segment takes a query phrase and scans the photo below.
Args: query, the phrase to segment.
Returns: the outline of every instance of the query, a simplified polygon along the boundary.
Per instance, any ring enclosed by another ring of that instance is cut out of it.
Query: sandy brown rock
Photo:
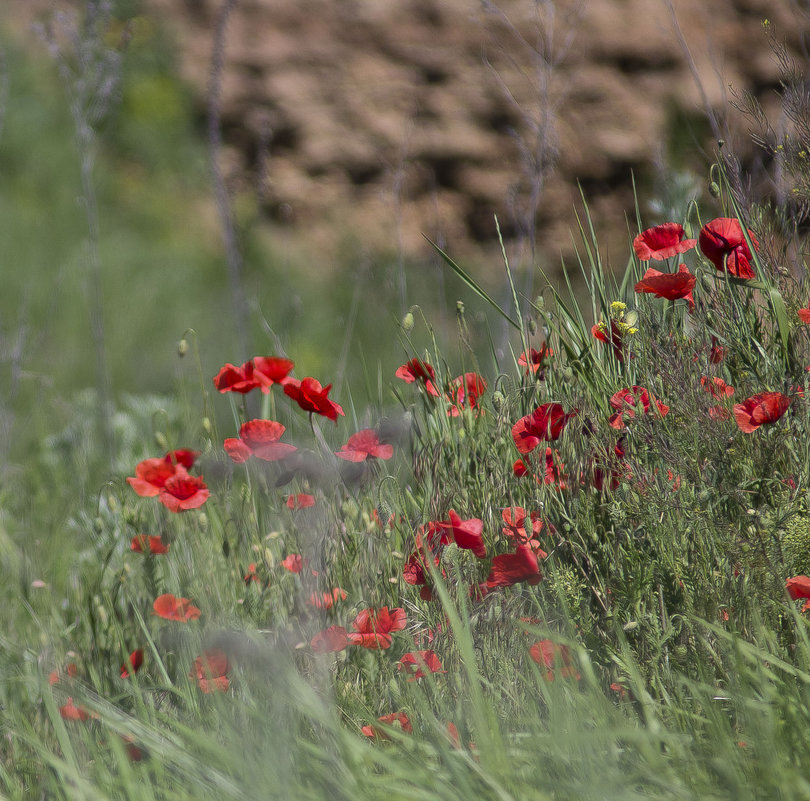
[[[510,238],[533,231],[539,248],[555,261],[560,249],[568,250],[581,181],[607,245],[626,259],[626,214],[632,214],[631,172],[650,193],[667,182],[656,166],[666,162],[671,139],[691,141],[695,164],[704,170],[715,146],[710,126],[686,123],[715,113],[729,146],[746,139],[728,104],[730,88],[770,97],[780,76],[762,29],[763,18],[794,48],[809,29],[807,14],[792,0],[672,0],[673,12],[666,0],[239,0],[229,20],[222,91],[223,127],[229,150],[223,162],[234,189],[258,190],[263,215],[273,225],[302,230],[313,243],[325,247],[354,235],[366,248],[401,249],[414,256],[425,252],[424,234],[442,239],[457,253],[494,243],[494,213]],[[182,75],[198,89],[202,108],[210,68],[212,33],[222,0],[145,0],[147,13],[176,39]],[[256,181],[257,164],[264,169],[263,181]]]

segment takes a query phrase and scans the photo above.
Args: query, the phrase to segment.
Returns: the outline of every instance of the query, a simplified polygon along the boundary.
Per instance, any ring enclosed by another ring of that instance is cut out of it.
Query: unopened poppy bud
[[[201,529],[206,530],[208,527],[208,519],[205,513],[201,512],[198,517],[198,523]]]
[[[528,323],[529,332],[532,336],[536,335],[538,327],[537,323],[534,319],[530,319]]]
[[[408,311],[402,319],[401,323],[401,327],[403,331],[407,333],[411,331],[414,327],[414,317],[412,313]]]
[[[541,295],[536,297],[534,301],[534,306],[541,310],[544,309],[544,297]]]
[[[720,196],[720,187],[716,182],[712,181],[709,186],[709,192],[712,197],[717,198]]]
[[[202,428],[206,433],[210,434],[212,430],[212,427],[210,419],[207,416],[202,419]]]
[[[100,516],[95,518],[94,523],[94,528],[97,533],[101,533],[104,528],[104,521]]]
[[[154,438],[156,445],[160,448],[164,450],[168,450],[168,442],[166,437],[161,431],[156,431],[154,434]]]
[[[496,391],[492,396],[492,405],[495,412],[499,414],[503,408],[505,400],[504,395],[500,391]]]
[[[178,355],[180,358],[184,357],[188,350],[188,341],[184,338],[179,341],[178,346]]]

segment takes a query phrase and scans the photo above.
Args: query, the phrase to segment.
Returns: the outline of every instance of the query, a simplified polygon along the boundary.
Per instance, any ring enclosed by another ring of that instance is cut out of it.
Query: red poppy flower
[[[85,721],[91,718],[97,718],[95,714],[90,712],[83,707],[74,704],[72,697],[68,697],[67,703],[59,708],[60,715],[63,719],[73,721]]]
[[[791,599],[795,600],[800,599],[806,599],[802,609],[802,613],[810,609],[810,577],[804,575],[800,575],[787,579],[786,584],[786,589]]]
[[[690,273],[685,264],[681,264],[677,273],[664,273],[651,268],[646,271],[642,279],[635,286],[635,293],[651,293],[659,297],[673,301],[677,299],[684,299],[688,301],[690,310],[694,309],[694,300],[692,292],[696,283],[696,277]]]
[[[412,725],[407,715],[402,712],[397,713],[393,713],[379,717],[378,721],[383,724],[390,726],[397,722],[404,733],[412,733]],[[384,730],[374,724],[361,727],[361,733],[365,736],[370,738],[385,739],[390,739]]]
[[[560,436],[570,418],[578,413],[577,408],[566,414],[561,403],[554,402],[543,404],[532,413],[518,420],[512,427],[512,436],[518,451],[525,456],[532,451],[543,441],[556,441]]]
[[[731,397],[734,393],[734,388],[726,383],[724,380],[718,377],[712,377],[702,376],[700,380],[701,385],[707,393],[711,394],[715,398],[722,399],[726,397]]]
[[[703,226],[699,235],[699,247],[708,260],[712,262],[718,271],[726,271],[732,276],[743,279],[754,279],[755,275],[751,262],[753,257],[744,235],[740,222],[735,218],[718,218]],[[749,228],[748,232],[750,240],[757,251],[759,247],[759,243]]]
[[[528,513],[521,507],[509,507],[502,510],[502,518],[507,527],[502,528],[502,533],[516,544],[529,544],[535,542],[540,543],[536,539],[544,525],[537,512]],[[530,536],[526,529],[527,517],[531,525],[532,532]]]
[[[522,507],[511,507],[502,510],[502,517],[506,527],[502,528],[502,533],[515,545],[528,545],[538,558],[546,558],[547,554],[541,547],[541,543],[537,538],[544,525],[538,514],[534,511],[529,516]],[[527,520],[531,525],[531,534],[526,531]]]
[[[291,572],[296,574],[301,572],[304,566],[304,562],[303,558],[300,554],[295,553],[290,554],[281,561],[281,565]]]
[[[239,367],[229,363],[224,365],[213,379],[215,386],[221,394],[230,391],[245,394],[260,386],[259,382],[254,376],[253,365],[252,360]]]
[[[544,639],[534,644],[530,649],[530,656],[537,663],[547,668],[546,679],[553,682],[556,670],[562,678],[575,677],[578,681],[582,676],[573,665],[569,649],[566,645],[558,644],[548,639]]]
[[[331,609],[335,603],[346,599],[347,595],[346,591],[341,588],[334,588],[331,592],[312,593],[308,600],[309,605],[317,609]]]
[[[603,343],[611,345],[615,358],[620,362],[624,362],[625,356],[624,335],[623,330],[617,321],[611,319],[609,333],[605,322],[592,326],[591,333],[593,337]],[[631,353],[630,358],[633,358]]]
[[[300,381],[292,379],[284,385],[284,392],[291,398],[305,411],[320,414],[335,422],[338,415],[344,415],[344,411],[339,405],[328,398],[328,394],[331,389],[331,384],[324,387],[314,378],[306,377]]]
[[[633,246],[637,257],[643,262],[651,259],[663,260],[687,251],[694,247],[697,240],[693,239],[684,239],[685,233],[683,226],[673,222],[669,222],[645,230],[634,239]]]
[[[735,419],[740,429],[745,433],[753,433],[759,426],[774,423],[786,412],[791,403],[791,399],[778,392],[764,392],[751,397],[733,407]]]
[[[377,433],[372,429],[364,429],[351,436],[341,451],[337,452],[336,456],[341,459],[352,462],[362,462],[371,457],[386,460],[390,459],[393,454],[393,446],[389,444],[381,444]]]
[[[164,458],[151,458],[141,461],[136,467],[136,477],[127,477],[127,481],[136,493],[142,497],[153,497],[158,495],[168,479],[174,476],[177,469],[176,465]]]
[[[806,324],[810,324],[810,308],[803,308],[799,309],[797,313],[800,321]]]
[[[542,574],[538,566],[537,556],[529,545],[518,545],[514,554],[504,554],[494,557],[486,583],[488,589],[510,586],[516,583],[525,581],[532,585],[538,584],[542,579]]]
[[[159,501],[171,511],[177,513],[181,511],[198,508],[206,502],[210,494],[204,482],[202,477],[191,476],[182,468],[178,468],[176,473],[167,480],[160,491]]]
[[[125,679],[130,677],[130,675],[136,673],[142,666],[144,658],[144,651],[141,649],[137,649],[130,654],[127,663],[122,666],[120,674],[121,678]]]
[[[243,580],[247,586],[252,582],[260,583],[261,580],[257,572],[257,567],[256,563],[250,563],[246,573],[243,577]]]
[[[369,608],[362,611],[358,614],[353,623],[354,631],[347,634],[350,643],[371,649],[387,649],[392,642],[391,632],[402,630],[406,625],[406,615],[403,609],[396,608],[389,611],[388,607],[383,607],[377,610]]]
[[[452,405],[448,412],[448,416],[457,417],[466,406],[472,409],[478,408],[478,399],[487,390],[487,382],[483,377],[473,372],[469,372],[457,377],[450,382],[448,397]]]
[[[149,753],[143,748],[137,745],[134,737],[130,735],[120,735],[128,758],[132,762],[139,762],[145,760]]]
[[[613,395],[609,401],[611,406],[618,411],[611,417],[609,422],[612,428],[620,430],[626,426],[625,417],[631,419],[635,417],[636,411],[641,411],[645,414],[649,413],[651,402],[654,401],[659,413],[663,417],[668,413],[669,407],[651,396],[646,388],[635,385],[631,388],[624,388]]]
[[[518,359],[518,364],[527,368],[524,374],[529,374],[530,371],[536,373],[545,366],[547,359],[554,354],[553,350],[544,342],[539,349],[530,348],[528,352],[528,357],[526,352],[521,353]]]
[[[190,600],[182,597],[176,597],[171,594],[167,593],[158,597],[154,602],[153,606],[154,614],[165,619],[185,622],[198,619],[201,614],[200,610],[192,604]]]
[[[331,626],[326,629],[316,634],[312,639],[310,645],[313,652],[318,653],[338,652],[343,650],[349,645],[349,641],[346,629],[341,626]]]
[[[52,671],[49,675],[49,685],[53,686],[64,679],[65,675],[69,678],[75,678],[78,673],[78,669],[76,663],[68,663],[63,674],[61,670]]]
[[[285,384],[289,379],[288,374],[292,369],[294,364],[291,360],[279,357],[257,357],[237,367],[229,363],[222,367],[218,374],[213,379],[216,388],[222,393],[229,391],[245,394],[256,388],[261,388],[266,394],[274,383]]]
[[[614,446],[612,455],[603,454],[598,462],[596,455],[590,459],[593,469],[592,479],[594,488],[601,493],[606,485],[606,479],[610,479],[608,486],[613,490],[617,489],[622,479],[630,477],[631,473],[623,460],[626,454],[623,438],[621,436]]]
[[[156,536],[152,535],[139,534],[132,538],[131,543],[131,550],[138,553],[144,553],[150,555],[159,555],[168,553],[170,546],[169,544],[164,544],[160,535]]]
[[[286,505],[288,508],[293,510],[311,507],[315,505],[315,499],[314,495],[303,493],[287,496]]]
[[[279,441],[286,429],[282,424],[271,420],[255,419],[246,422],[240,427],[239,438],[229,438],[224,441],[224,448],[234,462],[239,463],[245,462],[251,455],[263,461],[278,461],[285,458],[297,450],[295,446]]]
[[[408,681],[415,681],[424,677],[429,673],[446,673],[439,659],[433,650],[419,650],[421,651],[411,652],[404,654],[398,663],[398,670],[409,675]]]
[[[405,582],[413,586],[421,586],[420,597],[424,600],[432,600],[432,591],[429,585],[430,581],[430,573],[427,565],[431,559],[435,568],[440,566],[440,557],[434,551],[428,539],[434,536],[435,530],[429,526],[427,540],[424,535],[424,529],[417,533],[416,538],[415,549],[408,558],[403,567],[403,578]],[[436,542],[436,546],[441,544]]]
[[[294,362],[290,359],[279,357],[256,357],[252,360],[253,366],[253,376],[259,383],[263,392],[268,392],[271,386],[276,383],[283,385],[289,382],[292,379],[288,376],[294,366]]]
[[[195,659],[194,665],[189,675],[190,678],[196,680],[200,689],[203,693],[224,692],[229,689],[229,679],[227,675],[229,668],[227,654],[219,648],[205,651]]]
[[[450,543],[450,536],[459,548],[471,550],[477,558],[486,558],[486,547],[482,536],[483,526],[483,521],[477,518],[462,520],[453,509],[449,511],[449,521],[432,522],[431,527],[435,530],[441,532],[441,542],[445,544]]]
[[[726,348],[718,344],[717,338],[713,335],[709,358],[709,362],[712,364],[720,364],[725,358],[726,352]]]
[[[405,364],[400,366],[395,372],[395,376],[403,380],[407,383],[419,382],[423,384],[428,394],[439,397],[439,393],[432,382],[435,378],[435,370],[431,365],[416,358],[410,360]]]
[[[522,459],[519,459],[514,462],[512,469],[513,473],[516,477],[522,477],[526,475],[530,472],[528,467]]]

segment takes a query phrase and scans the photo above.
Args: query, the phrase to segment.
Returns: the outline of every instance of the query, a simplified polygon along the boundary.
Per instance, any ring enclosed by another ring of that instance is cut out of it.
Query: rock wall
[[[424,233],[460,253],[494,243],[494,213],[508,238],[533,242],[553,259],[569,248],[580,182],[607,242],[626,259],[626,214],[633,215],[631,171],[649,191],[665,192],[671,177],[664,172],[673,143],[694,154],[693,164],[705,170],[718,133],[732,144],[747,139],[729,104],[730,93],[751,92],[774,109],[780,71],[763,32],[763,21],[796,52],[809,31],[807,3],[794,0],[250,0],[239,0],[228,21],[222,90],[223,166],[234,189],[256,191],[264,217],[278,229],[301,233],[317,247],[329,247],[352,236],[370,249],[387,248],[415,256],[425,251]],[[145,0],[146,11],[175,38],[182,74],[198,89],[202,114],[210,68],[213,31],[222,0]],[[716,117],[715,132],[706,119]]]

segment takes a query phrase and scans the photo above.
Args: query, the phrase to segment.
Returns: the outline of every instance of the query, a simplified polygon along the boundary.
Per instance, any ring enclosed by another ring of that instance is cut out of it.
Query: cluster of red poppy
[[[136,466],[136,477],[128,477],[127,482],[140,497],[158,497],[159,501],[171,511],[176,512],[197,508],[205,503],[210,494],[201,476],[193,476],[188,473],[200,452],[182,449],[169,452],[163,457],[146,459]]]
[[[319,653],[342,651],[350,645],[355,645],[374,650],[384,650],[389,648],[393,642],[391,634],[405,628],[407,620],[404,610],[400,608],[389,610],[387,606],[379,609],[367,608],[358,613],[353,622],[353,630],[349,631],[343,626],[333,625],[315,635],[310,644],[313,651]]]
[[[443,397],[449,403],[447,414],[453,417],[458,417],[466,407],[473,410],[479,415],[483,410],[479,403],[479,399],[487,389],[487,382],[483,377],[474,372],[467,372],[450,380],[447,384],[444,396],[435,388],[435,370],[433,366],[421,360],[415,358],[402,365],[396,370],[395,375],[407,383],[418,383],[423,386],[428,395],[434,397]]]

